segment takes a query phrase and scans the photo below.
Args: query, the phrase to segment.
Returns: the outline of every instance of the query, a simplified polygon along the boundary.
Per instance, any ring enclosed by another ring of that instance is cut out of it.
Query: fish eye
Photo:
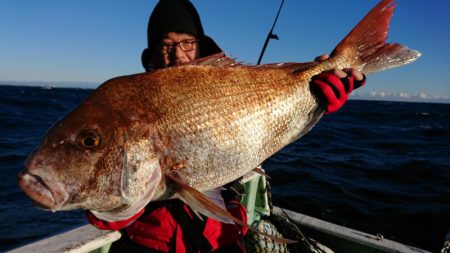
[[[78,142],[82,147],[90,149],[98,147],[100,144],[100,137],[98,133],[94,131],[84,131],[82,132],[81,132],[78,138]]]

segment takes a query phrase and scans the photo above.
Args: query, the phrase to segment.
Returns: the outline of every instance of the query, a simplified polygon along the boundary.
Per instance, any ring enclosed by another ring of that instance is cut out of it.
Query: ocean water
[[[444,104],[362,101],[350,100],[340,112],[325,116],[310,133],[273,156],[263,164],[270,176],[273,198],[276,205],[359,230],[375,234],[424,249],[436,251],[440,249],[450,226],[450,104]],[[87,223],[83,211],[58,212],[54,213],[40,210],[22,193],[17,184],[17,175],[23,168],[23,163],[29,153],[37,146],[46,130],[59,118],[71,110],[93,90],[6,86],[0,86],[0,251],[1,251]]]

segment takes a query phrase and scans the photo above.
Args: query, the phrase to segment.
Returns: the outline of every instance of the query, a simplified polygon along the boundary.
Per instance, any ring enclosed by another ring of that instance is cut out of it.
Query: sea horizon
[[[424,93],[412,94],[404,92],[400,92],[372,91],[363,92],[355,91],[349,96],[350,100],[382,101],[422,103],[450,104],[450,97],[446,96],[432,95]],[[24,81],[4,80],[0,80],[0,86],[13,86],[36,87],[40,87],[48,89],[53,88],[62,88],[85,89],[96,89],[102,82],[82,81]]]

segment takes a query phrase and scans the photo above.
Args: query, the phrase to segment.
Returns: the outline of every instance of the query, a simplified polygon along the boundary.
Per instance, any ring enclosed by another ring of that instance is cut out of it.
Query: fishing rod
[[[270,39],[274,39],[279,40],[278,36],[275,34],[273,34],[273,31],[279,16],[281,10],[284,3],[284,0],[282,0],[277,14],[272,27],[269,32],[264,43],[263,47],[258,60],[257,63],[257,65],[259,65],[261,61],[266,49]]]

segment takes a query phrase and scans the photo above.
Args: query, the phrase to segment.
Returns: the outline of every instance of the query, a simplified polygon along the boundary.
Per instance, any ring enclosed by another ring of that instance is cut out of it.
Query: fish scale
[[[176,72],[166,76],[172,77],[166,82],[181,84],[177,87],[171,86],[171,95],[179,98],[182,102],[177,106],[161,103],[165,107],[170,108],[169,114],[158,127],[175,142],[170,145],[177,151],[170,155],[180,161],[187,160],[186,168],[178,173],[183,175],[184,180],[199,190],[208,190],[218,185],[222,185],[244,174],[259,164],[271,154],[273,150],[287,144],[295,136],[299,136],[297,129],[301,129],[310,122],[307,115],[312,110],[318,107],[316,100],[309,91],[309,82],[300,83],[293,73],[282,69],[272,70],[268,73],[262,70],[255,71],[251,68],[243,66],[223,71],[223,68],[211,67],[206,71],[201,67],[189,69],[196,77],[201,76],[206,72],[210,76],[221,75],[219,89],[215,89],[216,85],[197,83],[195,78],[193,83],[186,82],[182,84],[190,87],[187,93],[181,86],[182,80],[186,77],[180,69],[164,70]],[[243,85],[235,80],[248,80],[255,79],[259,81],[257,84]],[[204,181],[202,174],[212,174],[213,180]],[[242,130],[237,137],[235,133],[238,129]],[[233,113],[223,114],[222,111],[230,111]],[[207,155],[211,159],[202,159]],[[184,117],[188,120],[178,120]],[[225,149],[229,153],[222,153]],[[192,147],[198,147],[199,151]]]

